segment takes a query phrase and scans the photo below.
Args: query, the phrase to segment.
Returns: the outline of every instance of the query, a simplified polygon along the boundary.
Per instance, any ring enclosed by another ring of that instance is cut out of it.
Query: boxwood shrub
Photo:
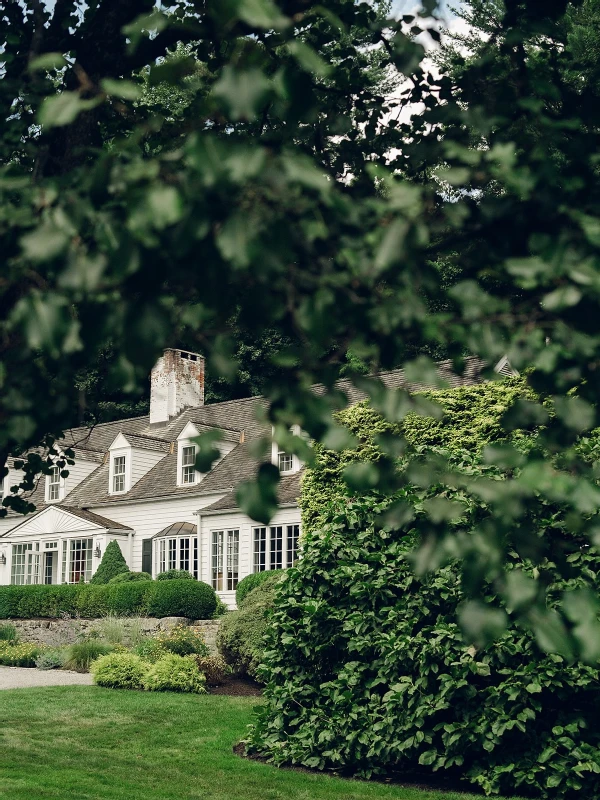
[[[202,694],[206,694],[206,679],[204,674],[200,672],[195,656],[191,655],[182,656],[174,653],[167,653],[157,661],[149,666],[143,679],[143,686],[148,691],[170,691]]]
[[[127,652],[114,652],[100,657],[91,664],[90,670],[97,685],[109,688],[134,689],[143,689],[143,682],[149,665],[136,654]]]
[[[148,615],[154,617],[181,616],[193,619],[208,619],[213,617],[217,604],[216,592],[206,583],[194,580],[185,580],[169,580],[153,583],[151,592],[148,597]],[[129,588],[136,586],[141,586],[145,584],[124,584]]]
[[[128,582],[151,581],[153,576],[146,572],[135,572],[129,571],[118,574],[108,581],[109,584]]]
[[[113,614],[119,616],[182,616],[198,619],[211,619],[216,607],[216,595],[213,589],[205,583],[185,580],[174,580],[161,583],[151,581],[127,582],[111,584],[103,584],[0,586],[0,619],[23,618],[56,618],[63,616],[94,618]]]
[[[266,570],[261,572],[253,573],[247,576],[240,581],[236,589],[236,604],[240,607],[248,593],[252,591],[252,590],[266,580],[275,572],[281,572],[281,570]]]
[[[186,570],[174,569],[170,569],[158,574],[156,579],[160,581],[173,580],[195,580],[194,576],[190,572]]]

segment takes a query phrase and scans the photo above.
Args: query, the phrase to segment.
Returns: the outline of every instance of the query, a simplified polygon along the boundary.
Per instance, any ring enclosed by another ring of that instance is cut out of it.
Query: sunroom
[[[104,551],[110,541],[117,540],[126,561],[131,564],[131,538],[134,531],[121,524],[84,510],[53,505],[28,518],[0,538],[0,584],[59,584],[89,581],[99,565]]]

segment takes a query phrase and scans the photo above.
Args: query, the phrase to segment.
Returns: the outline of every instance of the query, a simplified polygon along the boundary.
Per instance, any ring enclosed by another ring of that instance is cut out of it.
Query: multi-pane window
[[[279,569],[292,566],[297,557],[300,528],[298,524],[283,526],[257,527],[253,530],[254,537],[253,549],[254,557],[254,572]]]
[[[168,539],[168,556],[169,554],[168,563],[168,569],[177,569],[177,539]]]
[[[53,467],[48,477],[48,502],[56,501],[60,499],[61,482],[60,469],[59,467]]]
[[[290,472],[293,468],[293,458],[292,454],[287,453],[282,450],[278,450],[278,465],[280,472]]]
[[[166,540],[162,539],[158,541],[158,572],[159,574],[166,571],[166,561],[165,557],[166,545]]]
[[[180,538],[159,539],[157,545],[157,561],[158,573],[164,572],[168,569],[180,569],[190,572],[196,579],[198,576],[198,546],[197,539],[190,540],[190,537]],[[191,555],[193,546],[193,564]]]
[[[117,493],[126,491],[125,490],[126,460],[126,456],[116,456],[113,460],[113,492]]]
[[[11,583],[17,585],[22,585],[26,583],[26,565],[28,558],[32,553],[33,546],[30,542],[29,544],[14,544],[12,548],[11,579]]]
[[[214,589],[218,591],[230,591],[236,589],[238,582],[239,560],[239,530],[212,531],[212,584]]]
[[[296,560],[298,555],[298,548],[300,529],[300,525],[296,524],[294,525],[286,525],[286,565],[288,568],[292,566]]]
[[[81,581],[89,581],[91,574],[93,541],[90,537],[85,539],[74,539],[69,541],[69,560],[68,583],[78,583]]]
[[[195,454],[196,448],[193,446],[185,446],[182,448],[181,455],[182,470],[181,481],[182,484],[194,484],[196,479],[195,462]]]

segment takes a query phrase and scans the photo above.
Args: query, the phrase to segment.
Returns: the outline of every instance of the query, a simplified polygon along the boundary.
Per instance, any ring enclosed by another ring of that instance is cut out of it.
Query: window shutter
[[[142,571],[147,573],[152,574],[152,539],[146,539],[142,541]]]

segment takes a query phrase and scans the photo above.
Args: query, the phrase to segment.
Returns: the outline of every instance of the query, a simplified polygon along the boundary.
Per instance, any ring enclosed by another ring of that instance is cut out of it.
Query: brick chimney
[[[203,356],[191,352],[174,349],[166,349],[162,357],[158,360],[151,373],[150,418],[150,424],[166,423],[186,408],[203,406],[204,402],[204,382],[205,362]]]

